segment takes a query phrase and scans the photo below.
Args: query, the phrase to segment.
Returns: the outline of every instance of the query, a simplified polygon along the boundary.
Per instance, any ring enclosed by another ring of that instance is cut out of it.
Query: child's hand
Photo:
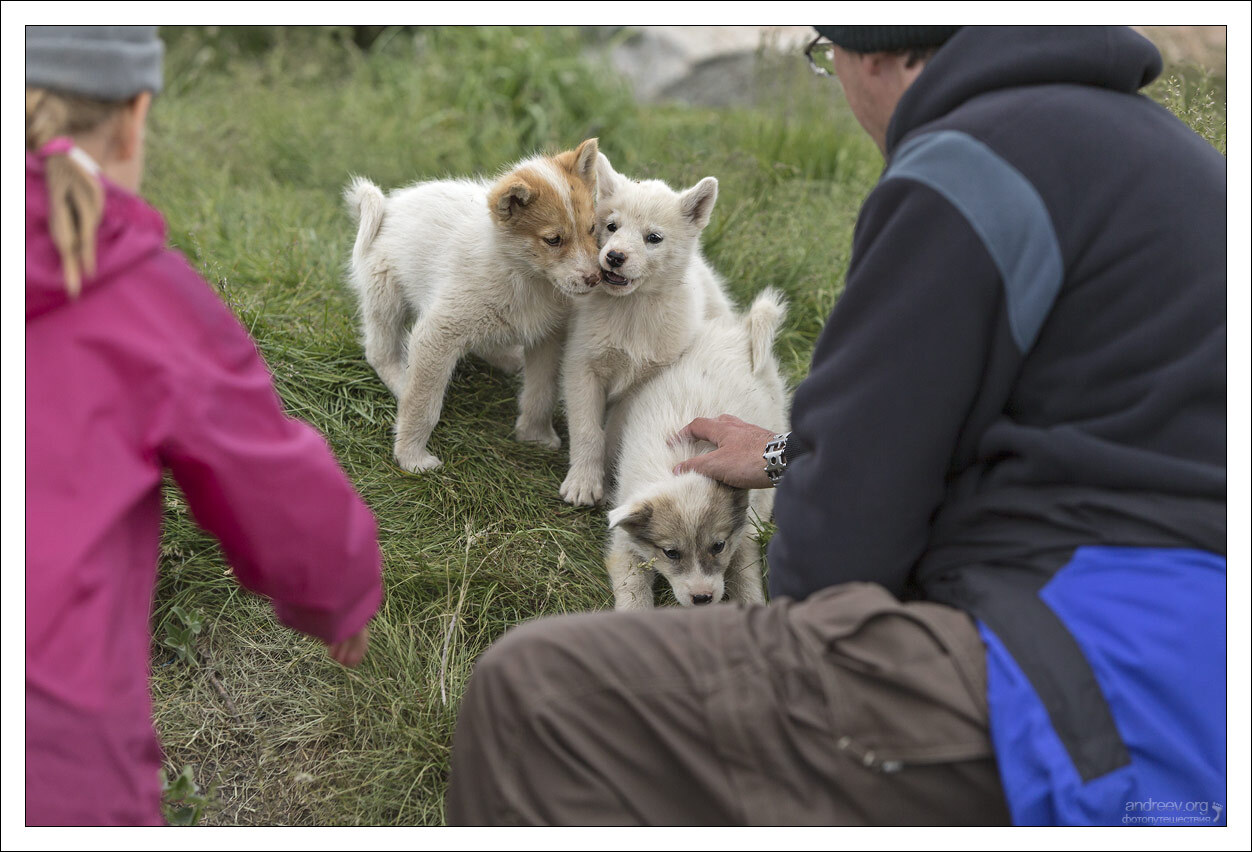
[[[368,639],[368,625],[358,633],[339,642],[328,645],[328,654],[337,662],[347,667],[354,668],[363,660],[367,649]]]

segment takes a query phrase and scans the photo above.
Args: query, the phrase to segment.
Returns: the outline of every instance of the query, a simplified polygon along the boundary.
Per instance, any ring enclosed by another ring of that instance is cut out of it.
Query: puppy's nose
[[[617,251],[609,251],[606,256],[607,261],[611,267],[616,268],[621,266],[625,262],[627,258],[625,254]]]
[[[711,603],[713,599],[712,594],[705,594],[701,595],[693,595],[692,599],[693,605],[703,605]]]
[[[593,287],[599,283],[600,277],[599,271],[592,273],[584,273],[583,278],[584,284],[589,287]]]

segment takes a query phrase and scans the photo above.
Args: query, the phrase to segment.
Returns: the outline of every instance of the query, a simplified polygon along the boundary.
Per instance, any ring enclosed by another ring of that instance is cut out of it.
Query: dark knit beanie
[[[914,26],[814,26],[819,34],[843,49],[859,53],[867,53],[883,51],[896,51],[940,46],[958,30],[960,26],[936,26],[918,25]]]
[[[106,101],[125,101],[143,91],[158,93],[162,87],[162,64],[164,48],[154,26],[102,26],[69,25],[65,26],[27,26],[25,36],[25,85]]]

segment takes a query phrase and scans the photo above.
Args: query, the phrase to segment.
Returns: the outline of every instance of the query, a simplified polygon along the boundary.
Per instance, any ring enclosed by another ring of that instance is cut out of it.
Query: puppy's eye
[[[618,227],[616,223],[608,223],[605,228],[610,232],[615,232]]]
[[[718,554],[722,552],[726,543],[723,539],[718,541],[714,542],[710,549],[712,554]]]
[[[673,549],[665,549],[663,552],[666,557],[671,560],[677,560],[681,558],[681,552],[677,550]]]
[[[550,246],[554,247],[560,245],[561,241],[561,236],[555,236],[550,238],[545,237],[544,242]]]
[[[594,235],[595,230],[595,226],[593,223],[589,229],[589,234]]]
[[[649,233],[646,238],[646,241],[651,244],[658,244],[664,240],[662,236],[656,233]]]

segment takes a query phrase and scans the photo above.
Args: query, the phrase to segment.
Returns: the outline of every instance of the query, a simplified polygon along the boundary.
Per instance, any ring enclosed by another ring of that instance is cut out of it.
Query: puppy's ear
[[[499,222],[507,221],[530,202],[533,196],[533,190],[523,179],[516,175],[508,175],[495,184],[489,192],[488,201],[492,216]]]
[[[706,177],[693,187],[685,191],[680,197],[680,208],[683,216],[694,224],[697,229],[701,230],[707,225],[717,198],[718,190],[718,180],[713,177]]]
[[[595,171],[597,162],[598,150],[598,138],[590,138],[580,144],[574,152],[572,169],[573,173],[589,184],[594,184],[596,177]]]
[[[632,535],[638,535],[646,530],[652,517],[653,509],[650,503],[644,499],[618,507],[610,511],[607,516],[610,529],[620,527]]]
[[[615,172],[608,159],[603,153],[599,153],[596,161],[597,189],[599,196],[603,198],[614,194],[617,190],[622,177]]]

